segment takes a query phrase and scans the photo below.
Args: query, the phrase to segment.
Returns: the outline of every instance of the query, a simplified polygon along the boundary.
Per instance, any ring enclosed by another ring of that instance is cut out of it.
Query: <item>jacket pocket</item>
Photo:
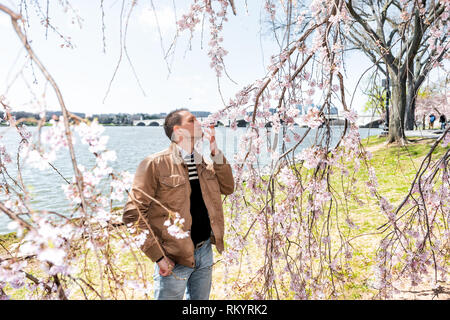
[[[169,176],[159,176],[159,185],[160,187],[158,191],[160,200],[162,204],[170,209],[175,211],[179,211],[186,202],[186,180],[184,176],[178,175],[173,175]]]
[[[218,181],[217,177],[214,172],[209,171],[205,171],[204,174],[205,180],[207,184],[209,190],[213,192],[214,193],[219,193],[220,196],[220,190]]]
[[[172,236],[164,229],[162,236],[162,244],[167,255],[176,259],[179,258],[187,258],[192,256],[194,252],[194,247],[191,238],[189,237],[182,239],[177,239]]]
[[[170,176],[161,176],[159,179],[160,183],[168,187],[173,188],[180,186],[186,183],[186,179],[183,176],[179,175],[172,175]]]
[[[217,182],[217,177],[214,172],[208,170],[207,169],[204,173],[205,178],[208,180],[208,183],[212,183],[211,179],[212,180],[216,180]]]

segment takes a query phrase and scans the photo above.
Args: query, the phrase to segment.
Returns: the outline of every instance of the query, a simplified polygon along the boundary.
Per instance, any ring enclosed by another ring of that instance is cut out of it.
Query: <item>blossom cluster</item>
[[[316,108],[310,108],[307,113],[302,118],[303,122],[309,127],[313,129],[320,127],[323,123],[323,118],[321,115],[321,111]]]
[[[164,222],[164,226],[166,226],[169,234],[175,238],[178,239],[182,239],[188,237],[189,237],[190,233],[189,231],[184,231],[183,228],[185,220],[184,218],[181,218],[179,213],[175,211],[173,218],[169,216],[169,218]],[[171,220],[173,219],[173,223]]]
[[[224,66],[223,58],[228,52],[221,45],[223,39],[220,35],[220,31],[222,31],[222,23],[227,20],[227,9],[229,5],[228,1],[223,0],[209,1],[204,0],[202,6],[199,0],[194,0],[194,3],[190,7],[188,14],[183,14],[181,19],[177,23],[180,32],[189,29],[192,37],[196,27],[200,20],[199,16],[206,13],[209,17],[210,29],[210,36],[208,56],[210,57],[210,67],[214,69],[216,72],[217,77],[221,77]],[[215,3],[220,6],[220,10],[217,11],[213,8]]]

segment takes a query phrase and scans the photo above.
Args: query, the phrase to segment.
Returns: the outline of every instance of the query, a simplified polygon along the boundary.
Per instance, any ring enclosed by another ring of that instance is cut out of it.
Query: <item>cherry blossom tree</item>
[[[412,130],[414,125],[415,103],[418,91],[431,70],[442,64],[443,60],[448,60],[449,44],[448,32],[449,10],[449,1],[346,1],[349,14],[355,21],[348,36],[349,41],[364,52],[390,80],[392,88],[392,105],[390,110],[389,131],[389,142],[405,140],[404,129]]]
[[[425,128],[426,119],[431,113],[436,115],[438,119],[440,115],[444,115],[447,120],[450,115],[450,93],[449,88],[438,86],[437,87],[425,88],[424,92],[417,97],[416,121],[421,121],[423,125],[423,128]]]

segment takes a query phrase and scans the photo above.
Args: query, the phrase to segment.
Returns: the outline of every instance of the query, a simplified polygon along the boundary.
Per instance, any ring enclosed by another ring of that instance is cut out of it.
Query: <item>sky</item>
[[[71,37],[74,48],[61,48],[62,40],[56,32],[44,28],[33,13],[29,36],[34,51],[56,81],[63,95],[68,111],[92,114],[99,113],[160,113],[183,107],[191,110],[216,111],[224,106],[218,88],[218,81],[214,70],[209,67],[210,61],[208,54],[208,23],[205,24],[203,41],[201,43],[201,28],[198,28],[189,46],[190,33],[186,31],[181,34],[176,43],[174,56],[169,58],[170,72],[163,55],[163,48],[167,50],[176,32],[173,1],[153,1],[162,35],[162,44],[150,1],[139,1],[131,14],[127,32],[126,47],[138,78],[139,84],[124,51],[121,52],[120,19],[122,0],[104,1],[105,51],[103,46],[102,15],[99,1],[78,0],[69,2],[83,20],[80,27],[70,10],[65,14],[59,2],[51,2],[49,13],[51,23],[56,26],[61,34]],[[261,18],[264,13],[263,0],[247,1],[248,11],[243,4],[239,6],[237,16],[229,15],[229,21],[224,24],[223,37],[223,46],[229,53],[224,58],[230,80],[224,75],[220,80],[220,90],[226,102],[245,86],[264,76],[271,55],[279,52],[279,48]],[[39,112],[38,101],[49,110],[61,110],[53,92],[45,82],[36,66],[31,66],[25,52],[6,15],[0,11],[0,95],[5,95],[13,110]],[[348,92],[347,101],[351,101],[351,96],[360,74],[371,65],[362,54],[352,53],[347,61],[345,83]],[[177,19],[187,12],[189,1],[176,1],[176,11]],[[352,107],[359,111],[366,101],[358,89]],[[10,0],[4,3],[18,12],[14,1]],[[108,94],[108,87],[121,57],[120,63]],[[36,7],[28,7],[29,12],[38,12]],[[129,6],[124,9],[128,13]]]

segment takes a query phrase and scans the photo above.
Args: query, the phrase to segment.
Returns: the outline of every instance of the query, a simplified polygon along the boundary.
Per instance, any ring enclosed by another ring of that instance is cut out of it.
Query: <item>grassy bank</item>
[[[6,253],[6,249],[10,247],[12,244],[17,243],[17,239],[16,234],[17,233],[13,232],[11,233],[0,235],[0,245],[1,243],[0,250],[0,254],[2,254]]]
[[[353,256],[350,263],[351,272],[345,282],[341,299],[370,299],[377,293],[371,282],[377,247],[385,234],[380,233],[378,228],[388,221],[386,216],[381,212],[378,199],[370,195],[365,183],[368,179],[368,170],[361,164],[361,169],[354,175],[355,183],[352,179],[351,166],[349,177],[342,180],[339,172],[335,172],[330,178],[330,184],[335,193],[331,212],[338,213],[332,218],[340,221],[330,230],[332,247],[335,251],[339,248],[340,238],[337,228],[349,239],[354,238],[351,242],[353,249]],[[380,194],[390,201],[391,205],[397,206],[407,194],[416,173],[422,161],[429,151],[435,139],[411,138],[411,143],[406,146],[386,145],[386,138],[375,136],[362,140],[365,149],[371,152],[373,156],[369,163],[375,170],[379,185],[378,190]],[[253,286],[245,287],[238,285],[253,277],[255,272],[264,260],[264,248],[258,247],[255,242],[250,241],[245,250],[247,255],[242,258],[242,265],[228,271],[227,281],[234,285],[232,298],[239,299],[249,299],[252,295],[255,287],[262,286],[262,282],[254,281]],[[223,268],[219,265],[216,269],[214,285],[218,288],[212,293],[218,298],[224,298],[222,289],[225,278],[223,274]],[[283,299],[292,299],[292,293],[289,289],[289,279],[279,280],[279,285],[276,293]],[[345,193],[349,186],[363,203],[362,205]],[[434,153],[433,159],[437,159],[445,153],[446,148],[438,147]],[[343,221],[346,217],[350,218],[358,228],[350,229]],[[283,203],[285,195],[281,194],[277,197],[277,203]],[[299,170],[304,176],[311,172],[303,168]],[[326,223],[324,216],[318,225]],[[279,274],[283,274],[283,267],[278,268]],[[246,197],[250,198],[250,192],[246,192]],[[320,237],[320,229],[315,236]]]
[[[434,140],[430,139],[413,139],[408,146],[385,146],[385,138],[375,137],[370,137],[363,140],[363,144],[367,150],[371,151],[373,156],[370,162],[375,169],[379,185],[378,191],[394,205],[398,205],[405,195],[416,172]],[[109,298],[143,298],[142,294],[137,293],[126,287],[125,279],[129,279],[137,274],[145,274],[151,284],[154,264],[138,250],[124,252],[115,246],[120,239],[116,238],[111,243],[112,254],[115,258],[116,267],[120,271],[115,274],[106,266],[100,266],[92,251],[88,256],[78,267],[80,277],[87,274],[90,282],[95,284],[98,291],[100,284],[99,269],[103,270],[106,277],[117,277],[125,286],[121,289],[104,287],[105,296],[108,297],[108,292],[120,291],[120,295]],[[368,174],[366,169],[362,168],[355,176],[357,182],[352,186],[365,205],[360,205],[353,199],[348,199],[343,195],[344,190],[338,174],[331,177],[331,183],[337,193],[338,215],[348,215],[359,229],[350,229],[344,225],[340,226],[345,234],[349,237],[376,232],[377,228],[387,221],[386,217],[381,213],[376,199],[368,194],[366,184]],[[264,252],[251,240],[246,248],[247,255],[243,259],[242,265],[229,268],[226,273],[220,255],[214,250],[216,263],[213,270],[213,283],[211,295],[211,299],[222,299],[226,298],[241,299],[249,299],[253,292],[252,288],[240,286],[253,276],[258,266],[264,258]],[[378,233],[359,237],[352,242],[354,246],[354,255],[351,266],[353,271],[345,285],[343,298],[350,299],[369,299],[377,292],[370,285],[376,248],[383,235]],[[4,257],[5,251],[3,247],[8,248],[17,241],[14,234],[0,236],[1,245],[0,255]],[[286,299],[293,298],[289,290],[288,280],[281,285],[282,298]],[[74,285],[69,298],[84,299],[84,295],[81,289]],[[14,299],[26,299],[26,292],[23,288],[10,296]],[[435,150],[436,158],[445,152],[445,148],[440,147]],[[33,268],[32,262],[27,271],[38,277]],[[226,296],[225,286],[230,290],[231,296]],[[88,298],[92,299],[96,298],[96,294],[88,294]],[[125,228],[121,227],[118,232],[126,233]],[[227,224],[227,208],[225,208],[225,219]],[[227,225],[228,231],[233,226]],[[148,293],[152,298],[152,290]],[[5,287],[6,292],[11,288]]]

